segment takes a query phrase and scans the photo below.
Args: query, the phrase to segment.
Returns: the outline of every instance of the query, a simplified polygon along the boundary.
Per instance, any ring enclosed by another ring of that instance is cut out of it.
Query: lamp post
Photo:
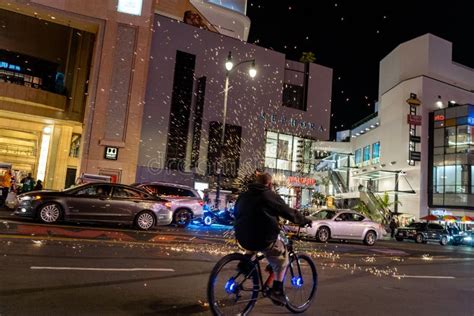
[[[231,52],[229,52],[225,65],[226,71],[225,77],[224,98],[223,116],[221,132],[221,137],[218,149],[217,162],[217,174],[216,189],[215,208],[219,210],[220,198],[220,189],[222,176],[223,160],[222,156],[225,138],[226,118],[227,106],[228,100],[229,80],[230,74],[242,64],[251,63],[249,70],[249,75],[252,79],[256,76],[257,72],[255,66],[255,59],[245,60],[238,63],[234,65]]]

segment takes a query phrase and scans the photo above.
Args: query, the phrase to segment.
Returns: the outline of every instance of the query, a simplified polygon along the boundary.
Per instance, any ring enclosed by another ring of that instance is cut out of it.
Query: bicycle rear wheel
[[[285,275],[284,286],[284,292],[286,297],[287,303],[286,305],[287,309],[294,313],[301,313],[307,310],[311,304],[312,300],[316,293],[318,280],[317,271],[314,263],[308,255],[304,254],[295,254],[290,258],[290,262]]]
[[[207,290],[209,305],[213,315],[247,315],[252,309],[256,302],[260,288],[259,285],[259,276],[257,270],[257,266],[247,257],[239,253],[234,253],[226,256],[219,260],[213,269],[210,276]]]

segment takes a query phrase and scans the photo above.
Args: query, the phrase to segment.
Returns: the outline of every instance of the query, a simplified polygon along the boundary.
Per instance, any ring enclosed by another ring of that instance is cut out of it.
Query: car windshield
[[[332,210],[322,210],[318,212],[317,212],[312,215],[312,217],[319,220],[328,219],[332,219],[336,214],[336,212]]]

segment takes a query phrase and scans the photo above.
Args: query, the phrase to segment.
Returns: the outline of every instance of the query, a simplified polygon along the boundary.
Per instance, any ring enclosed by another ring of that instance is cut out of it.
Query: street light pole
[[[239,66],[245,63],[252,63],[249,70],[249,74],[252,78],[256,76],[255,59],[247,60],[239,62],[236,66],[233,65],[231,52],[229,52],[227,60],[225,65],[226,69],[225,81],[224,92],[224,103],[220,142],[218,147],[217,164],[216,199],[215,197],[215,209],[219,209],[222,174],[223,164],[223,152],[225,139],[226,121],[227,106],[228,102],[229,80],[230,74]]]

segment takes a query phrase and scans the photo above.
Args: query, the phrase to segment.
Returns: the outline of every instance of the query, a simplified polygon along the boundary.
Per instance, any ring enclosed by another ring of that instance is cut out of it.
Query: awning
[[[381,170],[375,170],[373,171],[369,171],[364,173],[358,174],[353,175],[352,178],[356,179],[369,180],[378,180],[378,179],[394,177],[395,175],[400,173],[401,171]]]

